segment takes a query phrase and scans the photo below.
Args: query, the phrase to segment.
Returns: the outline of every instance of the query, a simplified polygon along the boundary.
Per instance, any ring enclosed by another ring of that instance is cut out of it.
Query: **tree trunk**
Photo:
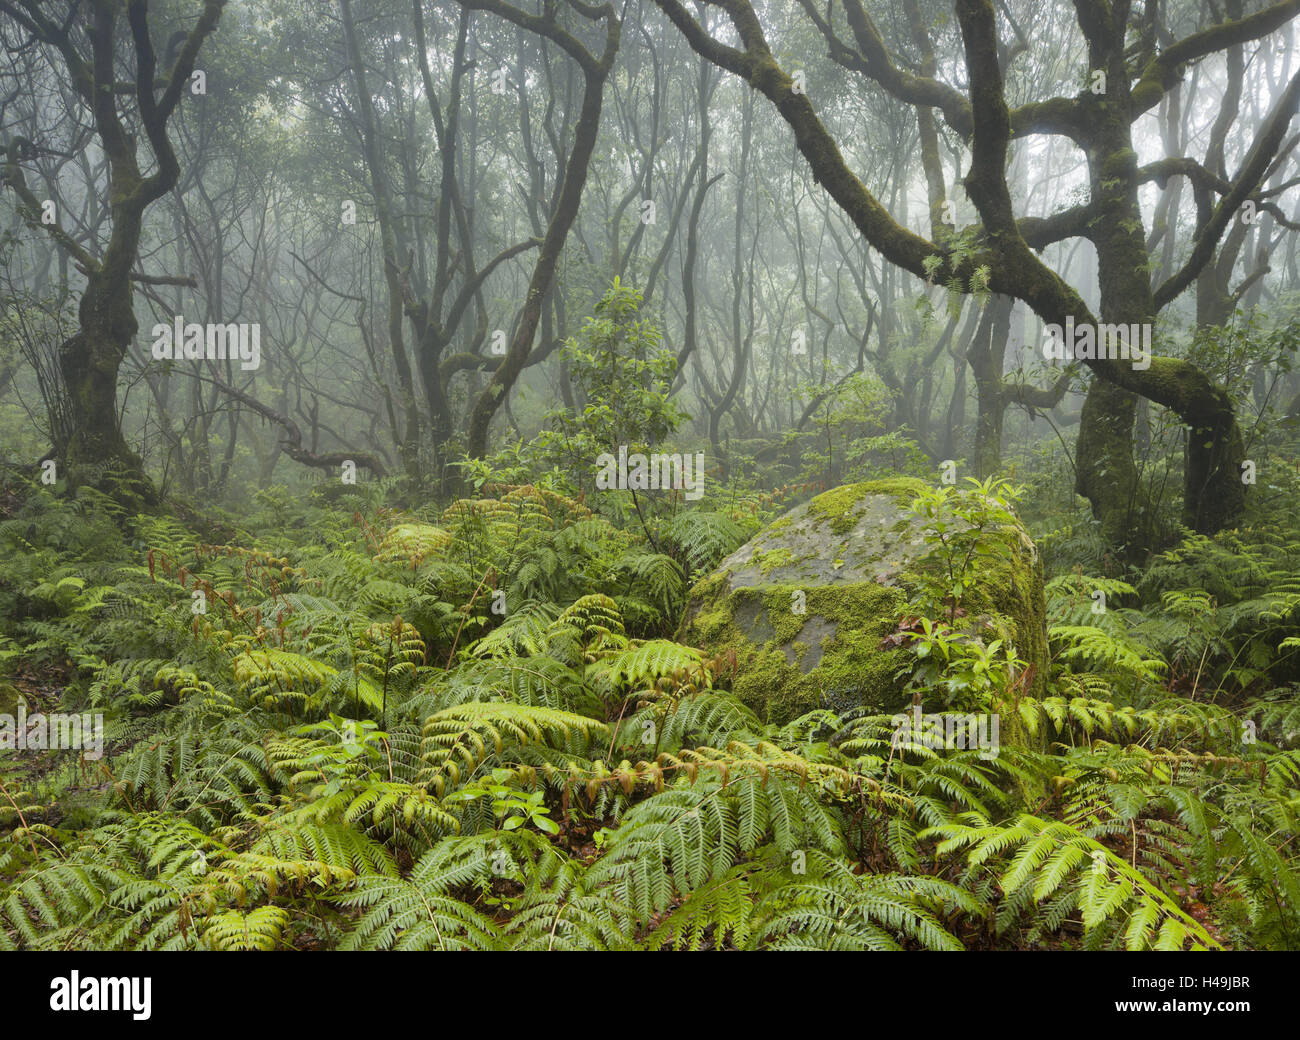
[[[54,447],[64,462],[66,478],[70,486],[90,485],[131,506],[150,509],[158,504],[158,493],[144,472],[140,458],[128,446],[120,426],[116,395],[117,373],[138,330],[129,279],[93,271],[79,305],[79,331],[59,346],[59,363],[67,399],[67,413],[71,423],[66,443]]]
[[[603,102],[604,86],[619,45],[619,24],[611,8],[581,12],[589,17],[606,19],[606,44],[600,59],[595,58],[584,46],[548,22],[530,21],[517,10],[491,0],[460,0],[462,6],[492,11],[555,40],[581,65],[584,76],[583,102],[557,200],[530,281],[520,319],[505,356],[472,406],[468,426],[468,455],[481,459],[487,454],[490,423],[525,367],[565,240],[576,217],[597,138]]]

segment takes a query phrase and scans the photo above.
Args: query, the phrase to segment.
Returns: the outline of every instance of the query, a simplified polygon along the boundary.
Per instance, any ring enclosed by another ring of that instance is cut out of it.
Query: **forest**
[[[1300,946],[1300,0],[0,0],[0,951],[505,950],[1254,951]]]

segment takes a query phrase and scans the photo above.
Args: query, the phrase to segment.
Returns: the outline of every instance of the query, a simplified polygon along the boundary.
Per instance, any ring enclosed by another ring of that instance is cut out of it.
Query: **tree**
[[[561,250],[576,217],[597,137],[606,81],[619,46],[620,24],[611,5],[593,6],[578,0],[568,0],[569,5],[585,19],[604,21],[606,34],[603,49],[598,57],[556,21],[552,11],[544,16],[531,15],[499,0],[457,0],[465,8],[489,11],[558,45],[581,68],[584,84],[581,108],[557,197],[526,293],[523,310],[505,356],[473,404],[468,422],[468,451],[471,457],[482,458],[487,453],[489,423],[517,380],[526,363],[540,322],[545,297],[550,289]]]
[[[18,197],[21,214],[30,226],[50,235],[87,279],[78,307],[78,330],[59,347],[59,362],[68,413],[66,436],[53,446],[70,483],[103,484],[119,496],[148,505],[156,502],[156,492],[122,434],[117,407],[118,373],[139,328],[133,306],[133,284],[193,284],[190,279],[146,274],[136,270],[145,210],[175,187],[181,170],[167,132],[167,124],[189,86],[202,43],[216,28],[226,0],[205,0],[192,28],[172,34],[163,57],[168,70],[162,74],[151,33],[148,0],[128,0],[125,10],[134,69],[133,79],[124,83],[118,77],[122,46],[119,36],[121,4],[110,0],[64,4],[59,18],[37,0],[3,0],[0,13],[63,65],[80,101],[92,115],[96,138],[108,162],[108,180],[95,186],[108,208],[110,232],[102,249],[86,246],[64,230],[56,212],[52,221],[25,179],[22,163],[35,155],[38,145],[17,137],[7,143],[3,182]],[[154,168],[152,173],[142,173],[137,146],[137,131],[145,136]],[[129,115],[120,110],[119,98],[133,100]]]
[[[852,219],[859,233],[891,262],[918,276],[967,292],[987,289],[1024,301],[1048,324],[1098,325],[1080,292],[1045,264],[1034,251],[1069,237],[1086,236],[1096,247],[1101,289],[1100,320],[1107,324],[1146,324],[1195,280],[1243,203],[1256,198],[1300,101],[1300,73],[1281,90],[1234,179],[1218,182],[1220,193],[1183,267],[1153,288],[1138,187],[1162,174],[1162,169],[1138,168],[1132,125],[1179,84],[1185,65],[1231,46],[1267,36],[1300,12],[1300,0],[1285,0],[1247,16],[1218,21],[1165,46],[1158,45],[1157,5],[1136,9],[1130,0],[1075,0],[1076,18],[1086,42],[1089,68],[1101,74],[1104,94],[1085,87],[1076,95],[1051,97],[1010,108],[1004,90],[1003,67],[1016,53],[1001,44],[992,0],[955,0],[967,89],[961,92],[931,74],[912,72],[894,58],[861,0],[846,0],[840,12],[800,0],[803,11],[824,38],[832,59],[905,103],[941,113],[948,127],[969,142],[970,156],[964,187],[981,221],[963,237],[937,231],[931,241],[900,224],[853,173],[805,92],[794,91],[791,77],[773,56],[761,18],[749,0],[704,0],[704,7],[723,10],[738,37],[739,47],[715,39],[677,0],[655,1],[699,55],[736,75],[767,97],[793,131],[798,147],[819,182]],[[1078,489],[1088,497],[1109,541],[1140,552],[1154,540],[1150,511],[1133,511],[1140,490],[1131,446],[1138,395],[1173,410],[1189,428],[1183,509],[1186,524],[1199,532],[1215,532],[1239,516],[1244,506],[1243,441],[1230,396],[1188,361],[1160,355],[1144,370],[1110,357],[1085,360],[1094,377],[1083,412],[1078,449]],[[1016,218],[1006,173],[1011,142],[1043,134],[1064,136],[1086,154],[1089,172],[1088,201],[1042,218]],[[1201,165],[1181,157],[1176,167],[1200,177]]]

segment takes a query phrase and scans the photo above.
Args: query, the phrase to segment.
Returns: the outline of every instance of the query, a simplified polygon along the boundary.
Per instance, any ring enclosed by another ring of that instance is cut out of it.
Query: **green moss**
[[[852,530],[864,511],[864,501],[871,496],[886,495],[893,496],[901,507],[916,496],[925,486],[923,482],[915,478],[887,478],[846,485],[821,494],[809,502],[809,512],[820,519],[827,521],[835,534],[845,534]]]
[[[860,505],[862,495],[858,493],[856,485],[847,485],[823,493],[812,500],[809,505],[810,512],[829,523],[832,531],[837,534],[844,534],[853,529],[861,510],[853,508]]]
[[[788,547],[780,547],[769,551],[759,551],[755,553],[754,560],[764,575],[769,574],[776,567],[791,565],[795,562],[792,550]]]
[[[701,602],[701,608],[687,623],[681,637],[716,651],[735,650],[739,672],[733,684],[734,693],[769,722],[781,724],[816,708],[868,705],[883,711],[897,709],[904,697],[895,675],[908,661],[903,650],[880,650],[881,639],[894,629],[896,615],[906,600],[902,590],[868,583],[836,585],[805,589],[784,585],[730,591],[714,576],[695,588],[692,599]],[[807,605],[804,614],[795,614],[792,608],[796,591],[804,591]]]
[[[802,614],[796,614],[793,609],[795,593],[803,591],[807,597],[807,591],[793,586],[776,586],[762,594],[762,601],[767,621],[774,633],[775,642],[781,644],[791,644],[802,630],[808,616],[807,610]]]
[[[809,512],[828,523],[835,534],[843,535],[852,530],[863,511],[863,500],[869,496],[885,494],[901,499],[914,497],[925,485],[915,478],[887,478],[841,486],[822,493],[809,502]],[[769,529],[775,532],[778,528],[775,524]]]
[[[896,710],[905,700],[895,674],[908,666],[907,653],[901,650],[877,651],[858,633],[848,640],[843,632],[825,642],[823,663],[805,674],[798,665],[791,665],[783,651],[769,643],[753,652],[733,685],[735,694],[769,723],[781,724],[818,708],[844,709],[851,706],[865,705],[882,712]],[[871,645],[878,647],[878,638]]]
[[[698,582],[692,592],[692,601],[703,605],[694,612],[688,611],[687,622],[703,645],[715,645],[715,640],[724,635],[733,618],[725,600],[728,588],[727,573],[718,572]]]
[[[912,499],[927,486],[921,479],[909,477],[897,477],[895,478],[883,478],[865,482],[851,486],[857,489],[859,497],[871,494],[885,494],[900,498]]]
[[[16,687],[8,683],[0,683],[0,714],[16,715],[19,703],[23,699]]]

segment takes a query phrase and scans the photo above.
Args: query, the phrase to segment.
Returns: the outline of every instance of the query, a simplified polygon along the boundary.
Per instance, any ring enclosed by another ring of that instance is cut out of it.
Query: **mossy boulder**
[[[16,687],[6,682],[0,682],[0,714],[16,715],[20,703],[24,703],[25,699]]]
[[[826,492],[782,516],[730,556],[693,588],[678,638],[716,653],[734,649],[738,663],[732,689],[765,720],[780,724],[819,707],[837,709],[864,706],[887,713],[900,709],[909,698],[903,691],[913,658],[905,648],[882,648],[882,639],[897,631],[899,617],[930,548],[925,542],[923,521],[908,514],[907,505],[924,485],[915,479],[899,478],[846,485]],[[981,559],[977,565],[982,579],[962,603],[969,619],[995,612],[1011,620],[1013,645],[1034,670],[1028,693],[1042,697],[1048,668],[1042,564],[1029,536],[1018,526],[1000,533],[1012,550],[1009,559]]]

